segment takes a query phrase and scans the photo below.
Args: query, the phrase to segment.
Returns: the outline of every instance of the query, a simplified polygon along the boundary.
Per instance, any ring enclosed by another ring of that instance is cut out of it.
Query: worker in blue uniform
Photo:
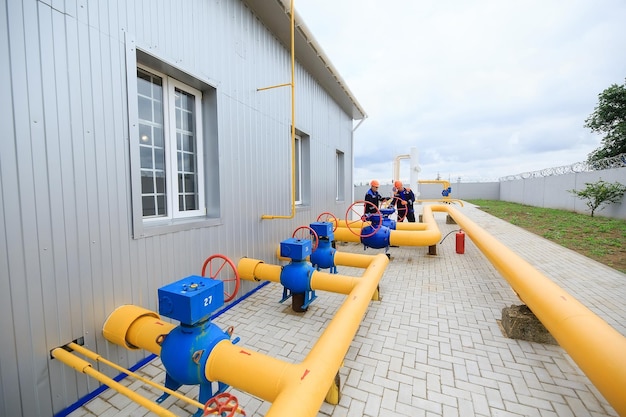
[[[365,201],[372,204],[365,204],[365,215],[376,213],[376,211],[379,207],[381,202],[386,201],[390,199],[390,197],[385,197],[381,196],[378,190],[380,184],[378,180],[372,180],[370,184],[370,189],[366,192],[365,197]]]
[[[412,190],[409,188],[404,187],[402,182],[397,179],[394,183],[394,190],[395,188],[393,204],[397,209],[397,213],[398,221],[401,222],[406,218],[410,222],[415,222],[415,217],[413,204],[415,200],[415,196]]]

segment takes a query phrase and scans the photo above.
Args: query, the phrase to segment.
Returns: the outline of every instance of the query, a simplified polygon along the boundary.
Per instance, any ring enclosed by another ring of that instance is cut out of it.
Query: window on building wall
[[[294,143],[295,149],[295,201],[297,205],[306,205],[310,204],[310,150],[309,137],[302,134],[296,134]]]
[[[345,174],[344,157],[344,153],[338,150],[336,152],[336,200],[341,201],[345,200]]]
[[[198,90],[164,74],[140,65],[137,69],[137,91],[141,185],[141,195],[142,215],[144,220],[185,218],[205,215],[203,142],[202,125],[202,93]]]
[[[295,194],[294,198],[296,204],[302,204],[302,138],[298,135],[296,135],[294,144],[295,150]]]

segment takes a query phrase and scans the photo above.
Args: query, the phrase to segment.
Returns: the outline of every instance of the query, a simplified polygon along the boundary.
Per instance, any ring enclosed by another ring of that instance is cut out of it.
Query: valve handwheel
[[[408,205],[403,205],[402,203],[402,199],[398,197],[393,197],[393,199],[390,205],[396,205],[397,218],[397,222],[403,222],[403,221],[408,213]],[[401,209],[403,210],[404,214],[403,216],[400,216]]]
[[[312,253],[317,249],[319,242],[319,238],[316,232],[311,227],[307,226],[300,226],[293,231],[292,237],[297,239],[304,240],[310,239],[312,243]]]
[[[206,259],[203,265],[201,275],[206,278],[205,274],[208,266],[209,279],[221,279],[224,283],[224,302],[230,302],[236,295],[240,286],[240,278],[236,267],[232,261],[227,257],[220,254],[215,254]],[[232,271],[231,275],[223,268],[228,265]],[[229,293],[228,289],[233,289]],[[222,276],[226,276],[226,278],[222,278]]]
[[[382,224],[382,216],[377,206],[369,201],[359,200],[349,206],[346,212],[346,225],[351,232],[357,236],[364,238],[372,236],[379,230]],[[362,229],[366,226],[371,226],[374,230],[368,234],[362,234]],[[360,218],[357,220],[350,220],[351,214],[356,214]],[[373,215],[378,219],[378,222],[374,222],[370,220]],[[366,208],[371,212],[365,215]],[[363,206],[361,211],[354,207],[360,207]]]
[[[213,414],[217,414],[221,417],[231,417],[235,416],[235,413],[239,410],[237,398],[233,395],[229,393],[219,393],[207,401],[204,408],[203,412],[203,416],[207,416]],[[245,416],[245,412],[242,410],[239,411]]]
[[[338,226],[338,219],[332,213],[328,212],[323,212],[318,216],[317,221],[320,222],[329,222],[333,223],[333,232],[335,232]]]

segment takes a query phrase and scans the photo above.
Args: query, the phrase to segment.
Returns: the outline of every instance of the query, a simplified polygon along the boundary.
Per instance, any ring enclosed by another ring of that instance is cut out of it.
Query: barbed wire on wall
[[[586,172],[626,167],[626,153],[624,153],[619,155],[592,162],[578,162],[570,165],[557,167],[548,168],[536,171],[528,172],[502,177],[498,180],[503,181],[508,181],[532,178],[538,178],[573,173]]]

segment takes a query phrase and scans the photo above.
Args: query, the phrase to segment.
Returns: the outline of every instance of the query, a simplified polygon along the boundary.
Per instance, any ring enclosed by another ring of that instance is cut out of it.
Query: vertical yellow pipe
[[[296,177],[295,173],[296,169],[295,162],[295,131],[296,127],[295,110],[295,17],[294,0],[291,0],[290,9],[290,30],[291,36],[290,40],[291,68],[291,81],[290,85],[291,89],[291,148],[292,152],[291,187],[291,214],[286,216],[284,215],[262,215],[260,219],[290,219],[295,217],[296,186],[295,181]]]
[[[453,207],[448,205],[433,206],[434,211],[448,212],[469,237],[509,283],[522,300],[578,365],[594,385],[621,416],[626,416],[626,338],[611,326],[519,256]]]

